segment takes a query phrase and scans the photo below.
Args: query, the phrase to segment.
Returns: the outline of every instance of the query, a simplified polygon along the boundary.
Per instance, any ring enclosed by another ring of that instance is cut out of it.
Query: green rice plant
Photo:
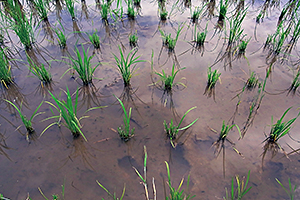
[[[243,36],[243,31],[245,30],[241,28],[241,25],[247,13],[247,8],[238,12],[235,18],[233,18],[229,19],[230,29],[228,40],[228,46],[230,46],[235,43],[239,41]]]
[[[296,184],[293,188],[290,180],[290,178],[288,179],[289,183],[289,191],[285,188],[281,182],[276,178],[275,178],[276,180],[288,195],[290,199],[290,200],[294,200],[296,188],[297,188],[297,186]]]
[[[170,170],[168,162],[165,161],[167,170],[168,180],[167,184],[169,188],[169,193],[170,193],[167,197],[166,195],[166,200],[187,200],[191,199],[195,197],[195,195],[191,196],[191,195],[186,193],[189,189],[190,175],[188,176],[187,181],[187,185],[185,190],[181,189],[184,179],[182,179],[177,189],[173,187],[172,186],[170,172]]]
[[[52,81],[52,77],[50,71],[49,72],[50,66],[48,70],[45,68],[44,64],[42,64],[39,66],[30,58],[28,54],[26,54],[29,65],[28,68],[32,74],[36,76],[41,82],[41,86],[44,87],[44,85],[47,85],[51,83]]]
[[[186,68],[181,68],[175,71],[175,65],[174,63],[172,67],[172,71],[171,75],[167,75],[163,69],[162,72],[163,73],[156,72],[154,73],[160,77],[160,79],[161,80],[157,81],[162,83],[161,89],[168,94],[172,93],[172,90],[174,86],[179,85],[183,85],[181,86],[185,87],[187,86],[183,83],[179,81],[180,82],[176,82],[174,81],[176,76],[178,72]],[[157,82],[153,84],[156,85],[157,83]]]
[[[293,48],[297,43],[300,36],[300,19],[297,15],[294,20],[293,18],[294,27],[291,37],[291,38],[288,44],[286,52],[290,53]]]
[[[50,106],[51,113],[52,111],[53,116],[45,119],[44,121],[51,119],[56,119],[58,120],[54,122],[49,125],[42,131],[41,136],[42,136],[45,131],[54,125],[58,125],[62,124],[71,131],[72,134],[74,139],[79,137],[81,135],[87,142],[87,140],[81,129],[82,127],[80,123],[80,119],[87,118],[87,116],[83,116],[80,118],[77,117],[78,97],[78,90],[77,88],[75,96],[75,100],[74,104],[72,100],[72,96],[67,86],[67,91],[63,91],[66,95],[66,100],[60,100],[49,91],[49,93],[54,101],[55,101],[56,105],[49,101],[45,101],[47,103],[58,111],[59,115],[55,115],[51,107]],[[92,109],[87,110],[88,111]]]
[[[191,108],[183,115],[183,116],[177,126],[175,125],[174,124],[173,119],[171,119],[171,121],[168,125],[165,119],[163,124],[165,129],[166,134],[170,140],[170,142],[173,148],[175,148],[174,142],[173,142],[177,137],[179,131],[186,130],[194,124],[199,118],[196,119],[192,122],[184,127],[180,128],[179,128],[181,125],[184,119],[188,113],[192,110],[196,108],[196,106]]]
[[[171,54],[171,52],[174,52],[176,44],[178,40],[178,38],[184,26],[184,24],[179,24],[178,27],[176,35],[177,36],[173,39],[171,36],[171,34],[167,34],[163,31],[160,28],[159,30],[161,34],[161,36],[163,40],[163,46],[166,46]]]
[[[269,136],[263,141],[265,143],[263,148],[262,159],[262,169],[263,167],[263,162],[267,151],[271,151],[272,155],[272,159],[277,153],[279,149],[285,153],[283,149],[278,142],[280,138],[281,138],[287,134],[288,134],[291,128],[291,125],[295,122],[298,117],[300,113],[294,118],[291,119],[287,121],[283,121],[283,119],[287,113],[292,107],[291,107],[287,109],[279,120],[274,124],[273,123],[273,115],[271,118],[271,128]]]
[[[223,22],[226,16],[228,5],[228,0],[225,0],[224,4],[223,1],[224,0],[221,0],[220,3],[219,16],[218,20],[219,22]]]
[[[207,23],[206,27],[203,32],[197,32],[197,26],[195,26],[194,35],[194,40],[193,42],[195,43],[195,47],[199,49],[203,49],[204,47],[205,40],[207,35],[207,28],[208,24]]]
[[[67,7],[67,9],[69,13],[70,14],[73,21],[76,19],[75,14],[75,10],[74,1],[72,0],[65,0],[65,3]]]
[[[23,115],[21,111],[22,107],[22,103],[20,106],[20,108],[18,108],[15,104],[8,100],[4,99],[4,101],[5,101],[11,105],[17,110],[20,117],[27,131],[27,135],[34,133],[34,130],[32,126],[32,120],[37,116],[43,113],[44,112],[41,112],[37,113],[38,109],[40,108],[43,103],[43,101],[42,101],[33,113],[29,119],[24,115]],[[16,129],[18,129],[22,126],[20,126]]]
[[[250,91],[254,89],[254,87],[255,89],[257,85],[259,80],[258,79],[257,74],[255,72],[251,72],[250,76],[247,80],[245,84],[245,88]]]
[[[65,57],[71,61],[70,68],[64,72],[63,77],[67,72],[71,70],[75,70],[78,73],[79,77],[82,81],[84,86],[89,86],[87,85],[92,84],[93,76],[94,72],[100,64],[99,62],[95,67],[92,67],[91,59],[95,56],[94,55],[90,56],[88,56],[89,52],[89,49],[85,50],[82,44],[81,44],[83,55],[83,57],[76,46],[75,49],[76,58],[69,57]]]
[[[217,70],[211,71],[211,67],[209,67],[207,73],[208,81],[207,79],[207,84],[205,90],[204,95],[207,95],[209,97],[213,96],[214,100],[215,98],[215,86],[217,82],[220,77],[221,73],[217,73],[219,72]]]
[[[140,6],[141,0],[133,0],[134,5],[136,6]]]
[[[247,46],[251,39],[250,37],[248,40],[241,40],[240,44],[238,46],[238,55],[245,55],[245,53]]]
[[[137,33],[136,31],[134,34],[130,34],[129,37],[129,43],[131,47],[136,47],[137,45],[138,38]]]
[[[5,197],[0,193],[0,200],[11,200]]]
[[[191,19],[192,23],[197,23],[200,16],[202,12],[205,7],[205,4],[202,8],[198,7],[195,7],[194,11],[193,9],[193,13],[191,9]]]
[[[128,5],[127,10],[127,15],[130,20],[134,20],[136,16],[136,11],[135,13],[134,7],[133,0],[127,0],[127,7]]]
[[[116,193],[112,194],[97,180],[96,179],[97,184],[111,197],[114,199],[112,200],[122,200],[125,194],[125,184],[124,186],[122,194],[120,198],[118,198],[116,197]],[[104,198],[102,198],[100,199],[104,200]]]
[[[234,146],[234,143],[232,142],[227,138],[230,131],[235,127],[236,127],[239,133],[241,139],[241,132],[238,126],[239,125],[234,124],[230,125],[225,125],[225,121],[223,119],[223,122],[221,130],[217,141],[213,143],[213,145],[215,148],[214,154],[215,154],[217,158],[220,154],[223,149],[223,175],[225,178],[225,141],[229,142],[232,146],[235,151],[239,153],[233,146]]]
[[[250,171],[249,169],[248,174],[246,179],[246,183],[244,179],[240,180],[239,176],[237,174],[235,178],[236,179],[237,185],[236,191],[235,192],[234,183],[234,178],[232,178],[231,187],[231,194],[230,192],[231,197],[229,197],[228,193],[227,188],[225,188],[226,192],[226,197],[224,197],[224,200],[241,200],[249,191],[252,187],[247,188],[248,183],[250,175]]]
[[[149,198],[149,194],[147,180],[147,156],[148,158],[147,153],[146,146],[144,146],[144,164],[143,168],[144,174],[144,178],[137,169],[133,166],[133,168],[139,177],[142,181],[141,183],[143,184],[145,191],[146,200],[150,200]],[[154,180],[154,176],[152,179],[153,195],[153,199],[156,200],[156,189]]]
[[[300,85],[299,77],[300,73],[300,71],[299,69],[296,75],[293,80],[292,84],[291,85],[288,89],[288,92],[287,94],[288,96],[291,91],[294,96],[297,90]]]
[[[102,20],[107,21],[108,21],[108,16],[110,7],[108,3],[104,2],[104,0],[103,0],[101,6],[100,15],[101,13]]]
[[[41,20],[44,21],[48,21],[48,8],[49,10],[48,5],[49,5],[47,0],[35,0],[34,3],[35,3],[35,7]]]
[[[122,124],[119,128],[118,126],[118,133],[122,140],[126,141],[125,142],[129,141],[130,138],[134,136],[134,134],[135,128],[131,129],[130,128],[131,112],[132,107],[131,109],[130,107],[128,114],[123,103],[119,98],[114,95],[117,99],[121,105],[122,109],[123,109],[124,115],[123,119],[124,127]]]
[[[2,48],[0,48],[0,78],[1,84],[3,87],[4,85],[7,90],[9,86],[9,85],[13,83],[13,79],[12,75],[11,66],[9,63],[9,61]]]
[[[135,48],[131,50],[128,54],[126,58],[125,58],[121,48],[119,45],[120,59],[114,54],[113,55],[118,69],[122,76],[124,84],[124,87],[130,87],[130,80],[137,70],[136,68],[136,64],[141,62],[145,62],[145,60],[137,60],[141,57],[140,56],[134,57],[136,55],[137,51]]]
[[[160,20],[162,21],[166,21],[168,16],[168,11],[164,8],[160,8],[159,11]]]
[[[98,35],[97,34],[97,30],[91,35],[89,35],[90,42],[92,43],[95,49],[100,49],[100,39]]]
[[[66,43],[65,29],[64,28],[61,23],[62,22],[59,22],[61,27],[61,29],[59,28],[55,28],[54,30],[57,36],[57,40],[59,45],[61,49],[65,49],[67,44]]]

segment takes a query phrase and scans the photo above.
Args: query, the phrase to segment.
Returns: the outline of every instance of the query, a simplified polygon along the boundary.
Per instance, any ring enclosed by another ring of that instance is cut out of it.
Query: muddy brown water
[[[298,155],[291,155],[288,160],[280,151],[272,160],[269,152],[265,158],[263,171],[261,157],[263,141],[270,130],[271,115],[276,121],[288,107],[293,106],[286,119],[297,116],[299,104],[299,96],[286,96],[286,93],[278,94],[290,86],[293,74],[291,62],[276,63],[266,86],[267,91],[255,120],[243,139],[239,140],[238,132],[233,128],[228,137],[236,144],[236,148],[243,154],[242,158],[226,144],[226,171],[224,179],[222,154],[216,159],[212,145],[218,136],[211,129],[220,131],[223,120],[228,121],[234,112],[237,99],[232,99],[243,86],[251,70],[256,72],[261,80],[265,78],[267,53],[261,49],[267,35],[274,32],[280,12],[279,8],[273,8],[268,11],[268,15],[261,24],[257,26],[257,40],[254,39],[255,20],[263,1],[245,2],[249,7],[243,26],[248,37],[252,38],[246,50],[246,54],[250,67],[244,58],[232,61],[232,70],[224,69],[224,60],[212,66],[221,72],[221,81],[216,85],[215,101],[203,95],[207,79],[206,74],[207,68],[213,64],[222,48],[224,32],[214,33],[214,28],[217,21],[217,15],[211,18],[203,17],[198,25],[203,29],[208,21],[208,33],[203,56],[198,52],[193,50],[188,42],[192,40],[193,25],[189,21],[189,11],[181,1],[175,9],[171,17],[165,24],[159,24],[156,2],[141,1],[141,13],[134,22],[126,20],[106,27],[102,23],[94,2],[87,1],[88,9],[88,18],[81,10],[81,5],[77,5],[78,26],[81,31],[91,33],[96,29],[102,41],[101,49],[91,61],[101,63],[94,75],[101,80],[95,80],[96,96],[80,95],[79,116],[86,115],[90,117],[81,121],[87,142],[80,138],[74,140],[69,131],[64,127],[53,126],[40,137],[40,133],[51,121],[41,121],[52,115],[48,106],[45,102],[39,111],[46,112],[33,120],[36,134],[30,138],[30,143],[26,140],[24,127],[15,130],[22,122],[15,111],[1,101],[1,113],[7,120],[0,118],[1,132],[9,149],[3,149],[9,158],[0,155],[0,193],[13,200],[25,199],[28,195],[33,199],[43,199],[38,188],[50,199],[52,194],[61,195],[61,185],[65,184],[65,199],[110,199],[105,191],[97,185],[96,180],[105,186],[111,193],[115,192],[119,198],[125,185],[126,190],[124,199],[144,199],[144,189],[132,166],[143,172],[143,147],[147,147],[148,156],[147,169],[147,176],[151,197],[153,192],[150,182],[154,176],[158,198],[163,200],[167,177],[165,161],[169,162],[173,186],[177,188],[182,178],[191,177],[189,192],[196,195],[195,199],[222,199],[225,195],[225,187],[230,187],[232,177],[236,175],[245,176],[251,171],[249,184],[252,188],[244,198],[249,199],[287,199],[285,192],[275,180],[276,177],[288,188],[288,177],[293,184],[299,185],[300,177],[298,170],[300,160]],[[133,107],[131,125],[136,128],[136,135],[127,143],[122,142],[115,131],[122,123],[123,117],[120,106],[112,95],[121,96],[123,89],[123,83],[115,66],[112,53],[119,56],[118,44],[126,48],[125,52],[129,53],[128,35],[136,30],[138,35],[138,55],[149,62],[137,64],[137,76],[132,77],[131,83],[134,91],[133,102],[126,103],[127,108]],[[173,54],[169,55],[164,48],[159,56],[162,44],[158,26],[174,37],[179,23],[186,23],[183,31],[179,37],[175,50],[180,67],[187,67],[178,73],[176,80],[184,82],[188,88],[175,88],[173,94],[174,108],[169,110],[169,101],[165,108],[161,101],[163,91],[152,87],[150,62],[152,50],[154,51],[154,69],[160,72],[163,68],[169,74],[175,58]],[[2,96],[17,103],[23,102],[23,111],[28,117],[42,100],[51,101],[48,94],[44,97],[38,90],[40,83],[35,77],[31,77],[25,64],[18,61],[19,70],[14,66],[13,71],[17,88],[2,92]],[[184,125],[199,117],[199,120],[179,140],[180,144],[173,150],[164,132],[163,121],[181,116],[194,105],[198,107],[187,115]],[[69,68],[64,62],[51,61],[51,71],[54,80],[53,92],[57,95],[68,86],[72,93],[80,86],[80,80],[71,78],[70,74],[60,77]],[[60,59],[68,54],[60,50],[56,42],[51,43],[41,30],[35,53],[39,61]],[[72,34],[73,24],[67,12],[64,9],[61,13],[62,25],[66,28],[68,51],[72,55],[74,45],[82,43],[92,54],[93,49],[86,34]],[[244,94],[235,121],[242,128],[248,115],[250,103],[257,91],[255,90]],[[286,136],[278,141],[287,152],[291,151],[287,144],[297,149],[300,145]],[[297,119],[291,130],[291,136],[299,140],[300,125]],[[85,113],[85,109],[97,104],[108,107]],[[58,21],[54,10],[49,16],[50,25],[54,26]],[[25,52],[21,49],[15,58],[25,60]],[[297,50],[292,52],[291,60],[297,60]],[[233,3],[228,15],[233,15],[235,3]],[[203,3],[191,1],[192,8]],[[166,9],[170,11],[174,2],[169,2]],[[299,190],[297,186],[295,199],[300,199]],[[14,42],[19,41],[12,35]],[[285,2],[281,2],[281,9]]]

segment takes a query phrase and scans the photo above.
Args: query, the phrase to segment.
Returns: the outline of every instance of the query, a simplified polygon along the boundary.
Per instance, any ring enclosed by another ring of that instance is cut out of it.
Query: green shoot
[[[230,125],[225,125],[225,121],[223,120],[222,128],[221,129],[218,140],[217,141],[213,143],[214,148],[215,146],[215,150],[214,152],[217,158],[223,149],[223,175],[225,178],[225,141],[228,141],[232,146],[235,144],[232,142],[227,138],[230,131],[235,127],[236,127],[239,133],[241,139],[241,136],[242,138],[241,132],[238,126],[239,125],[234,124]],[[233,148],[236,152],[240,153],[234,147]]]
[[[247,81],[246,81],[245,85],[246,89],[250,91],[255,88],[256,88],[257,85],[259,80],[258,79],[257,74],[255,72],[251,72],[251,74]]]
[[[204,95],[207,95],[209,97],[213,96],[214,99],[215,97],[215,86],[217,82],[220,77],[221,73],[217,73],[219,72],[217,70],[211,71],[211,67],[209,67],[207,73],[208,80],[207,83],[205,90]]]
[[[65,49],[66,45],[66,37],[64,32],[65,32],[64,28],[60,22],[60,24],[62,29],[56,28],[54,30],[57,36],[57,40],[59,45],[61,49]]]
[[[45,128],[41,134],[41,135],[49,128],[54,125],[60,125],[61,122],[66,128],[70,130],[74,138],[78,138],[81,135],[87,141],[86,137],[85,136],[81,130],[82,127],[80,123],[80,119],[87,118],[87,116],[84,116],[80,118],[77,117],[78,95],[78,88],[76,91],[75,102],[73,103],[71,94],[67,86],[67,91],[63,92],[66,94],[66,101],[64,100],[60,100],[49,91],[50,94],[53,100],[55,101],[56,105],[48,101],[46,102],[54,108],[59,112],[59,115],[55,115],[50,106],[51,111],[54,116],[48,118],[42,121],[45,121],[51,119],[57,119],[57,121],[49,125]],[[61,120],[63,119],[64,121]]]
[[[176,35],[177,36],[173,39],[171,36],[171,34],[167,34],[163,31],[160,28],[159,30],[161,34],[161,36],[163,40],[163,46],[167,47],[170,53],[173,52],[174,52],[176,44],[178,40],[178,38],[184,26],[185,25],[179,24],[178,27]]]
[[[62,186],[61,184],[62,190],[62,194],[61,192],[62,196],[62,200],[66,199],[64,198],[65,190],[65,182]],[[40,193],[43,197],[45,200],[49,200],[44,194],[41,189],[41,188],[38,187],[38,189]],[[52,195],[52,200],[60,200],[59,195],[55,194]]]
[[[41,86],[44,87],[44,85],[47,85],[51,83],[52,81],[52,77],[50,71],[49,72],[50,66],[48,70],[45,68],[44,64],[42,64],[39,66],[34,62],[32,60],[29,56],[28,54],[27,56],[26,54],[29,65],[28,68],[32,74],[36,76],[41,82]]]
[[[134,20],[136,16],[136,14],[134,8],[133,0],[127,0],[127,7],[128,5],[127,10],[127,15],[130,20]]]
[[[118,126],[118,131],[119,135],[123,141],[124,140],[126,143],[132,136],[133,138],[134,134],[135,128],[131,129],[130,128],[131,111],[132,108],[130,108],[128,114],[123,103],[119,98],[114,95],[117,99],[121,105],[122,108],[124,113],[123,121],[124,123],[124,127],[122,124],[119,128]]]
[[[4,85],[7,90],[9,86],[9,85],[13,83],[13,79],[11,69],[11,65],[9,63],[7,56],[5,54],[3,49],[1,47],[0,52],[0,78],[1,84],[3,87]]]
[[[95,49],[100,49],[100,39],[98,35],[97,36],[97,31],[95,31],[92,35],[88,35],[91,43],[92,43]]]
[[[168,16],[168,11],[164,8],[160,8],[159,11],[160,20],[162,21],[166,21]]]
[[[297,90],[300,85],[299,77],[300,73],[300,71],[299,69],[295,77],[294,78],[292,83],[288,90],[287,96],[291,91],[294,96]]]
[[[228,0],[225,0],[225,2],[223,5],[223,0],[221,0],[220,3],[219,17],[218,20],[219,22],[223,22],[226,16],[228,5]]]
[[[33,113],[29,119],[24,115],[23,115],[21,111],[22,107],[22,103],[19,109],[15,104],[8,100],[4,99],[4,101],[5,101],[11,105],[17,110],[20,117],[27,131],[27,134],[31,134],[34,133],[34,130],[32,126],[32,120],[37,116],[43,113],[41,112],[37,113],[38,109],[40,108],[43,103],[43,101],[42,101]]]
[[[242,10],[238,12],[235,18],[229,20],[230,28],[230,30],[228,40],[228,46],[230,46],[237,42],[243,37],[243,33],[244,29],[241,28],[241,25],[245,17],[247,12],[247,8],[244,10]]]
[[[195,8],[195,9],[192,13],[192,9],[191,12],[191,19],[192,23],[197,23],[200,16],[204,8],[204,5],[202,8],[196,7]]]
[[[251,38],[247,40],[241,40],[241,42],[238,46],[238,55],[241,55],[239,56],[243,55],[244,57],[246,50],[247,46]]]
[[[232,178],[231,189],[231,198],[229,198],[228,192],[226,187],[226,197],[224,197],[224,200],[241,200],[249,191],[252,187],[249,187],[247,190],[247,187],[250,175],[250,169],[247,176],[246,183],[244,179],[241,181],[238,175],[235,176],[237,184],[236,192],[234,186],[234,178]]]
[[[173,141],[177,138],[178,132],[182,130],[185,130],[191,127],[199,118],[196,119],[192,122],[186,126],[181,128],[178,128],[182,125],[181,124],[188,113],[192,110],[196,108],[196,106],[191,108],[190,108],[183,116],[177,126],[173,124],[173,119],[171,119],[171,121],[168,125],[167,122],[164,120],[163,126],[164,124],[165,131],[167,135],[170,140],[170,142],[173,148],[175,148],[175,145]]]
[[[177,85],[183,85],[181,86],[186,87],[186,85],[181,82],[174,82],[176,76],[178,72],[184,69],[185,69],[185,67],[177,70],[175,72],[175,64],[174,63],[172,67],[172,71],[171,75],[167,75],[163,69],[161,73],[156,72],[154,73],[160,77],[160,80],[158,82],[162,82],[162,84],[161,88],[164,92],[171,93],[172,93],[172,88]],[[157,82],[156,83],[153,84],[156,84]]]
[[[129,43],[131,47],[136,47],[137,45],[138,37],[136,31],[134,34],[130,34],[129,37]]]
[[[169,165],[165,160],[166,165],[168,178],[168,182],[167,182],[169,189],[169,193],[170,193],[167,197],[166,195],[166,200],[188,200],[194,198],[195,196],[196,195],[192,196],[190,194],[184,193],[184,190],[181,190],[181,189],[184,179],[182,179],[177,189],[173,187],[172,188],[171,179]],[[187,183],[186,191],[188,191],[189,184],[190,178],[190,176],[188,176]]]
[[[124,186],[122,194],[120,198],[118,198],[116,197],[116,193],[112,194],[97,180],[96,179],[97,184],[110,196],[114,199],[112,200],[122,200],[125,194],[125,184]],[[103,197],[102,200],[104,200]]]
[[[275,178],[276,180],[288,195],[291,200],[294,200],[296,188],[297,188],[297,185],[293,186],[295,187],[293,188],[291,183],[290,178],[288,179],[289,183],[289,191],[285,188],[281,182],[276,178]]]
[[[284,152],[283,148],[278,144],[279,139],[288,134],[291,128],[291,125],[295,122],[298,117],[300,113],[294,118],[291,119],[287,121],[283,121],[283,119],[287,113],[292,107],[291,107],[287,109],[279,120],[274,124],[273,123],[273,117],[272,115],[271,121],[272,125],[271,126],[271,130],[269,136],[262,142],[265,142],[265,144],[263,148],[264,150],[262,154],[262,166],[263,168],[263,163],[265,155],[266,155],[267,151],[271,151],[272,153],[272,158],[277,154],[278,150],[280,150]]]
[[[71,16],[72,20],[74,21],[76,19],[75,14],[75,10],[74,1],[72,0],[65,0],[65,1],[67,8],[68,11]]]
[[[92,84],[93,76],[94,72],[100,64],[101,63],[97,64],[95,67],[92,67],[91,59],[95,56],[93,55],[88,57],[89,49],[85,50],[83,46],[84,45],[81,45],[83,54],[83,57],[80,53],[78,48],[76,46],[75,48],[76,58],[74,59],[71,57],[67,57],[71,62],[70,67],[63,75],[69,71],[71,70],[75,70],[78,73],[79,77],[82,81],[84,86],[86,86],[90,84]]]
[[[108,3],[104,2],[104,0],[103,1],[101,5],[101,9],[100,12],[102,19],[102,20],[107,21],[108,20],[109,8],[110,10],[109,6],[110,7]]]
[[[141,62],[146,62],[143,60],[137,60],[141,57],[140,56],[134,57],[137,52],[137,49],[132,49],[128,54],[126,58],[125,58],[121,48],[119,45],[120,59],[114,54],[114,58],[117,65],[118,69],[122,76],[124,83],[124,87],[129,87],[130,85],[130,81],[132,77],[135,73],[137,69],[135,64]]]
[[[36,0],[34,1],[36,6],[35,7],[37,10],[39,16],[42,21],[48,21],[48,7],[47,0]]]

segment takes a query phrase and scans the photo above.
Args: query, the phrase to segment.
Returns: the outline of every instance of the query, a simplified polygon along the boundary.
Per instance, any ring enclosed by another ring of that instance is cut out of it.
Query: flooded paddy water
[[[55,120],[45,120],[52,116],[49,102],[55,103],[47,91],[42,88],[39,80],[28,71],[25,49],[11,30],[4,32],[5,44],[11,51],[14,84],[7,89],[2,85],[2,99],[7,99],[22,107],[22,112],[30,117],[41,101],[45,101],[39,110],[42,114],[33,119],[34,134],[26,136],[26,130],[16,110],[5,101],[1,99],[0,177],[0,194],[9,199],[44,199],[38,187],[49,200],[52,194],[58,194],[62,198],[62,185],[64,185],[64,199],[109,199],[108,194],[97,184],[96,179],[112,193],[115,192],[119,198],[125,186],[125,199],[136,200],[145,199],[144,188],[133,167],[142,173],[144,160],[144,145],[147,149],[147,180],[151,199],[153,193],[151,181],[154,176],[158,199],[165,199],[165,188],[168,193],[167,176],[165,161],[169,163],[173,188],[177,188],[182,178],[184,178],[184,187],[190,174],[190,184],[187,193],[197,196],[193,199],[222,199],[226,196],[225,188],[230,188],[232,178],[236,176],[245,177],[250,169],[250,176],[248,187],[253,187],[242,199],[288,199],[287,195],[275,178],[279,179],[287,189],[289,177],[293,185],[300,185],[299,156],[296,152],[286,157],[281,150],[272,158],[272,153],[268,151],[262,168],[262,156],[265,139],[269,136],[273,118],[273,125],[288,108],[292,107],[285,117],[285,121],[297,116],[299,104],[299,93],[286,95],[297,71],[299,57],[297,43],[290,53],[282,52],[276,56],[276,61],[268,58],[268,50],[263,49],[267,36],[276,32],[279,15],[288,2],[276,1],[245,1],[246,16],[242,24],[244,39],[251,39],[246,50],[245,57],[237,58],[237,48],[230,53],[232,60],[225,56],[229,33],[229,22],[236,14],[236,8],[244,1],[229,1],[223,30],[217,29],[220,1],[166,1],[166,8],[170,17],[165,21],[160,21],[157,1],[142,0],[138,15],[132,20],[128,20],[126,15],[127,5],[123,1],[124,17],[115,22],[109,15],[108,26],[101,19],[100,11],[94,1],[86,1],[87,12],[81,9],[84,2],[75,2],[76,20],[73,21],[66,8],[65,2],[50,2],[49,22],[52,28],[63,26],[67,39],[67,50],[62,50],[57,43],[56,36],[52,31],[53,38],[46,34],[41,24],[36,23],[35,37],[36,41],[30,54],[32,59],[36,58],[39,63],[51,64],[50,70],[53,81],[51,92],[65,100],[66,85],[75,98],[75,91],[79,88],[78,116],[90,116],[81,120],[82,129],[87,141],[81,135],[75,140],[66,127],[53,125],[40,136],[44,129]],[[123,122],[123,110],[113,94],[122,97],[124,86],[122,78],[117,69],[113,55],[120,56],[118,45],[126,56],[131,49],[128,36],[135,33],[138,35],[137,56],[148,62],[137,63],[136,74],[131,80],[132,92],[129,98],[125,94],[123,101],[127,110],[132,107],[131,127],[135,127],[135,135],[127,143],[121,140],[116,130]],[[265,79],[268,68],[272,70],[266,81],[264,93],[260,106],[244,137],[241,139],[235,126],[227,136],[235,145],[235,152],[229,142],[225,141],[225,177],[223,166],[223,152],[217,158],[213,145],[218,139],[223,121],[230,126],[233,122],[242,129],[246,125],[250,107],[258,93],[258,87],[235,98],[244,86],[251,72],[255,72],[262,84]],[[93,87],[82,87],[82,83],[76,72],[71,71],[62,76],[69,67],[67,64],[69,55],[75,56],[74,49],[76,45],[82,54],[81,43],[91,56],[94,49],[87,37],[95,31],[100,36],[100,50],[96,50],[91,63],[101,63],[94,73]],[[163,122],[173,120],[177,124],[186,111],[194,106],[198,107],[187,114],[182,127],[199,118],[178,140],[174,149],[164,130]],[[181,85],[173,88],[172,97],[173,105],[170,97],[157,87],[152,86],[154,82],[159,82],[159,77],[152,71],[171,73],[173,64],[178,69],[185,67],[176,74],[175,81],[183,82],[186,87]],[[298,118],[292,125],[290,133],[277,141],[287,153],[300,148],[299,141],[300,122]],[[215,87],[215,94],[208,98],[204,93],[207,82],[207,74],[208,66],[222,74]],[[179,25],[183,26],[173,53],[163,46],[160,30],[175,37]],[[193,42],[195,25],[200,32],[207,26],[207,35],[203,49],[196,49]],[[190,14],[197,7],[204,8],[197,24],[191,23]],[[22,2],[24,11],[31,13],[30,2]],[[257,16],[266,7],[264,19],[258,24]],[[214,3],[212,16],[206,8]],[[90,107],[104,106],[105,107],[86,112]],[[295,191],[295,199],[300,199],[298,186]],[[61,13],[56,6],[60,3],[62,7]],[[116,8],[116,2],[112,2],[112,7]],[[282,27],[289,26],[287,21]],[[238,110],[233,117],[238,103]]]

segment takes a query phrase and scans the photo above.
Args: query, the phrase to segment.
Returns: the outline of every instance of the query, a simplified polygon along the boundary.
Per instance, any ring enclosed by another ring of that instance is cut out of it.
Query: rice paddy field
[[[146,199],[199,199],[203,200],[220,199],[300,199],[299,152],[300,148],[299,95],[299,69],[300,1],[260,0],[145,0],[112,1],[34,0],[23,1],[13,0],[1,1],[0,40],[0,76],[1,82],[0,119],[0,199],[23,200],[28,199],[82,199],[86,200],[103,199],[137,200]]]

